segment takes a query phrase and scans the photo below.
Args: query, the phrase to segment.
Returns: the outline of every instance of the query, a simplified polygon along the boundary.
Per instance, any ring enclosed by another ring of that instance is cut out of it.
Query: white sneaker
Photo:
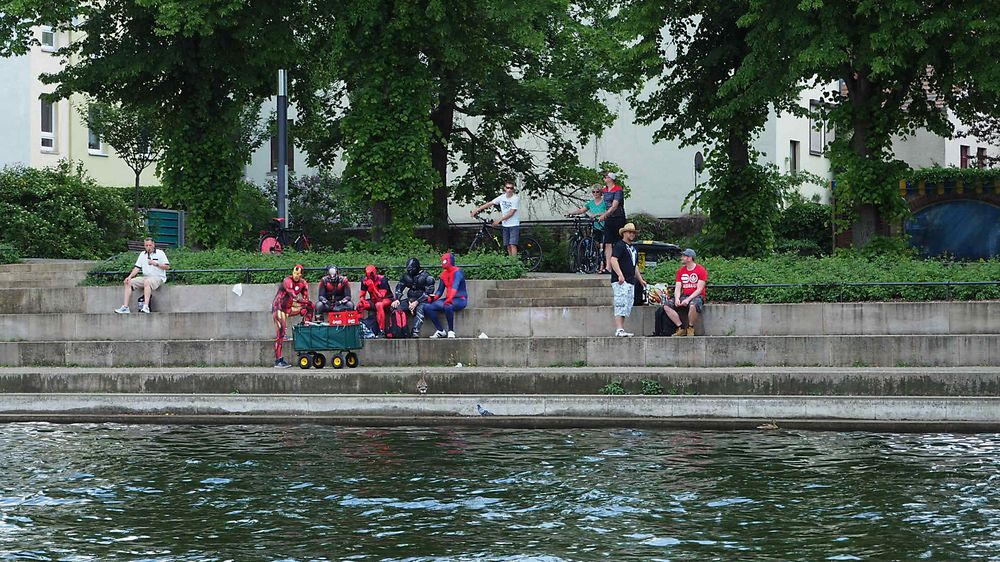
[[[140,311],[141,313],[150,314],[151,312],[148,306],[147,305],[143,305],[140,309]]]
[[[131,309],[127,306],[125,306],[124,305],[119,308],[114,310],[115,313],[120,314],[129,314]]]
[[[448,334],[444,331],[438,330],[435,333],[430,336],[431,339],[435,339],[444,337]]]
[[[456,338],[456,335],[454,331],[448,331],[447,334],[447,338],[452,338],[452,339]]]
[[[635,334],[627,332],[623,329],[617,329],[615,333],[616,338],[617,337],[633,337],[634,335]]]

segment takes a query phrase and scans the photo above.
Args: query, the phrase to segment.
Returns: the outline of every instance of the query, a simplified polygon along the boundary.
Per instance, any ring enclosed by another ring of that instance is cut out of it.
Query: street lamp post
[[[277,119],[277,155],[278,159],[277,166],[277,210],[278,216],[284,219],[284,226],[288,228],[288,201],[287,194],[288,180],[287,171],[288,156],[287,151],[288,147],[287,126],[287,70],[281,69],[278,74]]]

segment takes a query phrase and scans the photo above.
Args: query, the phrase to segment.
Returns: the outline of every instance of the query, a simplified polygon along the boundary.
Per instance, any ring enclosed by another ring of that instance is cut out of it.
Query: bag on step
[[[364,339],[372,339],[377,337],[381,332],[378,325],[377,319],[372,317],[362,318],[360,322],[362,333]]]
[[[386,330],[386,338],[394,339],[409,338],[410,336],[410,332],[408,326],[408,316],[404,310],[395,310],[389,317],[389,324]]]

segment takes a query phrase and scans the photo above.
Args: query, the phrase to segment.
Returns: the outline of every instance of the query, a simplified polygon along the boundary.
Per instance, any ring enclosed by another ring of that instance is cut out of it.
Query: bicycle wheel
[[[259,247],[261,252],[264,254],[281,254],[283,249],[281,244],[275,235],[268,234],[261,238]]]
[[[593,274],[598,270],[599,264],[599,259],[595,247],[596,245],[591,238],[586,238],[578,245],[578,262],[580,265],[580,272],[587,274]]]
[[[574,236],[570,238],[568,249],[569,249],[568,253],[569,271],[575,273],[580,271],[581,264],[579,257],[580,238],[574,235]]]
[[[490,247],[484,243],[484,237],[481,233],[476,235],[469,247],[468,253],[472,253],[489,251]]]
[[[296,251],[307,251],[310,249],[311,245],[310,241],[307,236],[303,233],[296,238],[294,244]]]
[[[535,271],[540,264],[542,257],[542,253],[541,248],[538,242],[532,238],[521,236],[519,245],[518,256],[522,261],[528,271]]]

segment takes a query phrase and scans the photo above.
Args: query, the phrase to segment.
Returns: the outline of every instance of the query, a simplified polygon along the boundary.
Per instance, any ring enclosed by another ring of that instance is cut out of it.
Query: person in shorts
[[[149,306],[152,292],[158,289],[167,280],[167,272],[170,268],[170,264],[165,253],[161,250],[156,248],[154,240],[147,237],[144,241],[144,250],[139,254],[132,270],[124,280],[124,294],[123,305],[113,312],[120,314],[130,314],[129,303],[133,290],[142,288],[143,292],[143,300],[140,312],[147,314],[151,312]],[[141,272],[141,277],[136,275]]]
[[[598,215],[598,219],[605,222],[604,230],[605,258],[606,267],[610,269],[610,259],[615,244],[621,239],[619,232],[626,222],[626,216],[624,204],[624,189],[616,183],[617,177],[616,173],[604,172],[604,179],[605,187],[601,190],[606,209],[602,214]]]
[[[628,223],[619,229],[617,233],[622,239],[617,242],[613,248],[609,264],[611,271],[611,284],[613,296],[614,320],[616,330],[614,336],[619,337],[631,337],[635,334],[625,331],[624,323],[631,313],[635,297],[635,285],[639,284],[645,288],[647,284],[637,266],[637,251],[632,244],[637,235],[637,230],[633,223]]]
[[[705,268],[695,262],[696,252],[689,248],[682,252],[681,259],[681,267],[677,270],[675,286],[674,298],[666,301],[663,308],[665,315],[677,326],[673,336],[695,336],[695,324],[703,310],[708,274]],[[684,327],[678,312],[679,308],[686,308],[688,312],[687,327]]]
[[[595,186],[592,191],[593,199],[588,201],[581,207],[567,213],[567,216],[584,215],[594,218],[592,225],[592,235],[595,243],[599,245],[601,255],[605,255],[605,221],[599,220],[599,216],[604,213],[607,209],[603,196],[603,189],[599,186]],[[607,273],[606,255],[597,273]]]
[[[502,226],[503,245],[507,250],[509,255],[513,257],[517,255],[518,251],[520,222],[519,215],[519,197],[516,193],[514,183],[507,181],[504,186],[504,193],[474,210],[470,214],[474,218],[484,210],[494,205],[498,205],[502,215],[492,223],[494,227]]]

